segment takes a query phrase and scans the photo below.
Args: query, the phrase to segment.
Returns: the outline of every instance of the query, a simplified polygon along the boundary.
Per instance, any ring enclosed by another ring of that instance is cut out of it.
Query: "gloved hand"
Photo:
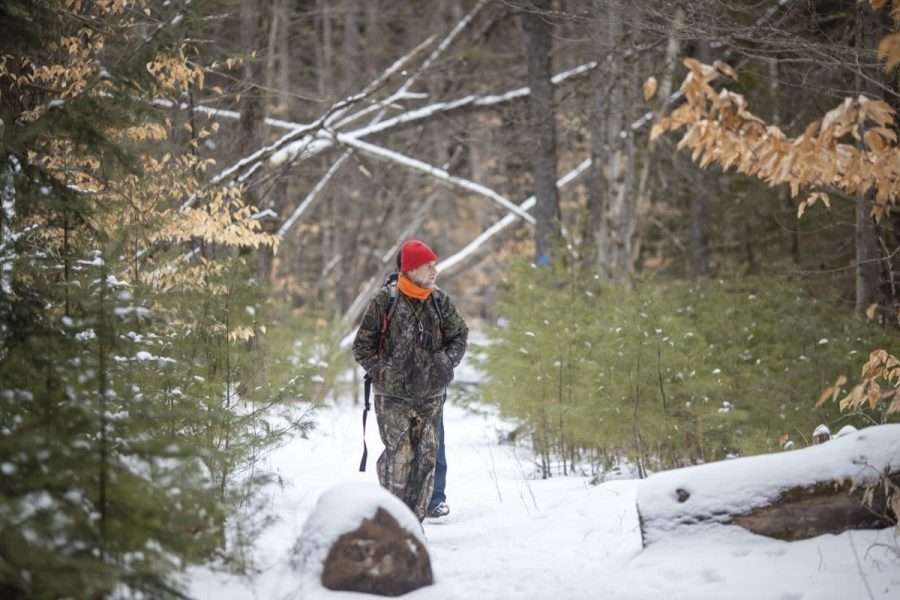
[[[447,385],[454,379],[454,370],[453,365],[450,359],[444,351],[437,351],[432,354],[436,372],[435,374],[442,387]]]

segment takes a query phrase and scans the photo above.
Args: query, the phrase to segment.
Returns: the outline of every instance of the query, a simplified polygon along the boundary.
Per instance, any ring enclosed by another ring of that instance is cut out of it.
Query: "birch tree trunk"
[[[561,216],[556,185],[557,175],[557,161],[554,95],[554,88],[551,81],[552,73],[552,49],[551,26],[546,17],[552,7],[552,0],[535,0],[522,16],[523,27],[526,35],[528,66],[528,82],[531,90],[528,121],[529,130],[534,133],[534,142],[530,148],[536,201],[535,258],[537,264],[542,265],[551,263],[553,244],[560,238]]]
[[[657,157],[654,148],[648,144],[644,149],[641,171],[637,184],[636,195],[636,208],[632,221],[632,230],[629,263],[632,267],[638,264],[643,240],[642,226],[651,210],[652,198],[652,192],[649,182],[651,173],[656,167]],[[668,100],[672,90],[676,67],[680,64],[679,55],[681,51],[681,42],[680,38],[685,24],[685,13],[682,7],[678,6],[675,11],[668,37],[665,56],[665,67],[653,105],[657,117],[668,108]],[[640,72],[653,72],[652,66],[647,65]]]
[[[595,48],[605,47],[609,57],[603,83],[596,93],[603,93],[603,87],[609,90],[602,124],[596,123],[592,135],[592,155],[594,159],[593,209],[592,220],[600,216],[596,231],[597,263],[599,274],[610,281],[627,281],[633,270],[633,245],[636,228],[636,188],[638,175],[635,171],[636,148],[630,131],[624,129],[631,122],[632,112],[631,107],[636,100],[633,90],[638,87],[637,74],[633,70],[626,70],[623,62],[626,31],[623,6],[617,2],[594,2],[594,18],[600,23],[605,10],[606,24],[605,41],[595,37]],[[600,115],[600,99],[595,100],[594,114]]]
[[[591,76],[590,132],[591,140],[591,168],[587,176],[587,185],[588,195],[584,239],[588,247],[584,253],[586,261],[585,267],[598,265],[600,261],[600,251],[602,242],[601,233],[607,187],[603,170],[607,160],[606,143],[606,116],[605,111],[607,75],[603,68],[596,68]],[[606,46],[606,38],[599,24],[607,3],[603,0],[592,0],[592,14],[595,25],[592,29],[592,38],[593,58],[601,64],[611,50]]]

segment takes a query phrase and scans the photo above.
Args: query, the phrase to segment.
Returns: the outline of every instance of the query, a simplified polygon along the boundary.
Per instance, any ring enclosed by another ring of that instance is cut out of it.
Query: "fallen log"
[[[824,443],[799,450],[735,459],[658,473],[640,482],[637,495],[637,506],[644,547],[685,527],[722,524],[737,525],[757,534],[789,541],[809,538],[828,533],[837,534],[850,529],[879,529],[896,525],[900,506],[900,424],[870,427]]]

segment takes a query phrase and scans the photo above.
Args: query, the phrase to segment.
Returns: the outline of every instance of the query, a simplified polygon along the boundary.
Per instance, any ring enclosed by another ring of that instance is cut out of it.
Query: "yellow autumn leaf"
[[[866,395],[869,405],[870,409],[875,409],[882,396],[881,386],[876,382],[870,381],[867,386]]]
[[[736,71],[728,64],[722,61],[718,60],[714,62],[714,67],[720,72],[724,74],[732,79],[736,81],[738,78]]]
[[[890,405],[887,410],[887,414],[891,414],[893,413],[900,412],[900,394],[895,394],[894,399]],[[895,503],[895,511],[899,511],[897,510],[900,509],[900,495],[896,495],[894,499]],[[900,514],[900,512],[895,512],[895,514]]]
[[[818,408],[822,406],[830,397],[833,402],[837,398],[842,386],[847,383],[847,379],[845,375],[841,374],[837,379],[833,385],[825,389],[820,396],[820,397],[815,406]]]
[[[883,37],[879,43],[878,50],[878,58],[885,61],[884,71],[889,72],[895,68],[900,62],[900,33],[892,33]]]
[[[874,320],[876,316],[876,312],[878,307],[878,303],[873,303],[868,306],[865,312],[866,317],[870,320]]]
[[[651,76],[644,81],[642,88],[644,98],[647,102],[654,97],[657,91],[658,85],[657,79],[655,77]]]

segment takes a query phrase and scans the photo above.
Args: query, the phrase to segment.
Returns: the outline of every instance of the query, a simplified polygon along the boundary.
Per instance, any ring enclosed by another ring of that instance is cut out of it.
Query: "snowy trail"
[[[585,587],[584,574],[598,575],[609,568],[611,561],[632,556],[641,548],[634,505],[634,482],[615,482],[599,487],[589,486],[584,478],[560,478],[543,481],[529,480],[523,463],[512,446],[499,444],[500,431],[509,428],[493,414],[478,415],[449,403],[444,414],[448,448],[448,499],[452,512],[445,522],[426,521],[425,528],[437,585],[411,594],[411,598],[471,598],[474,593],[490,599],[507,593],[522,597],[544,597],[551,589],[567,598],[593,597],[594,591]],[[252,580],[194,571],[190,591],[198,599],[289,598],[297,592],[299,578],[286,562],[286,556],[320,494],[336,483],[361,480],[375,482],[374,460],[383,449],[372,422],[367,433],[370,457],[368,472],[356,472],[361,446],[360,408],[344,400],[317,412],[317,429],[308,440],[296,440],[273,454],[268,465],[285,480],[284,490],[273,489],[272,504],[280,519],[256,544],[256,556],[265,570]],[[303,598],[319,597],[305,589]],[[322,598],[334,593],[320,589]]]
[[[593,487],[580,477],[531,480],[528,454],[498,440],[512,427],[488,408],[475,412],[449,403],[444,412],[449,467],[447,493],[452,515],[445,523],[424,523],[436,584],[404,596],[416,600],[487,598],[674,600],[770,599],[775,600],[850,600],[872,598],[900,598],[900,557],[875,544],[898,545],[892,531],[847,533],[791,543],[754,536],[735,527],[718,526],[689,535],[674,536],[642,550],[635,507],[636,481],[616,481]],[[370,419],[367,437],[370,452],[368,473],[357,472],[361,448],[360,407],[343,398],[316,412],[317,428],[307,440],[297,439],[270,455],[267,467],[279,473],[285,485],[271,487],[270,503],[280,520],[263,534],[252,551],[262,571],[252,578],[235,578],[196,568],[188,573],[191,596],[205,600],[314,598],[372,598],[362,594],[329,592],[292,570],[287,557],[319,495],[335,484],[350,481],[377,482],[373,463],[382,450],[375,423]]]

